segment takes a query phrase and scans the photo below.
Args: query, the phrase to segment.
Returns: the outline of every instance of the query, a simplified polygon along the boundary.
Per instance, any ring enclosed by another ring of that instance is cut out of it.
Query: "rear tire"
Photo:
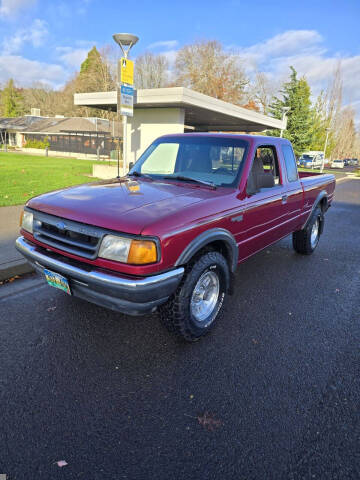
[[[224,298],[230,284],[230,271],[226,260],[219,252],[208,252],[197,258],[193,262],[186,267],[185,274],[177,290],[170,300],[164,305],[159,308],[160,317],[161,321],[170,332],[188,342],[193,342],[198,340],[212,329],[219,312],[223,304]]]
[[[324,217],[321,208],[317,207],[313,213],[310,220],[305,228],[301,230],[294,232],[292,237],[293,239],[293,247],[297,253],[301,254],[308,255],[312,254],[316,248],[318,244],[323,227],[324,221]]]

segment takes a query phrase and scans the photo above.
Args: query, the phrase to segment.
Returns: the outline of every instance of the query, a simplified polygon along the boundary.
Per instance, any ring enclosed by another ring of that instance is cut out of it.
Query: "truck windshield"
[[[248,144],[245,140],[227,137],[213,137],[185,135],[181,136],[164,137],[157,140],[144,152],[129,173],[150,176],[154,179],[158,178],[175,179],[183,176],[183,181],[190,180],[198,181],[217,186],[235,186],[238,181],[244,161]]]

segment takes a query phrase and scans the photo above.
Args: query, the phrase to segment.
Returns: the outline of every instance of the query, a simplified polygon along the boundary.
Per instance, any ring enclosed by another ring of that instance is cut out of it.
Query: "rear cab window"
[[[292,147],[289,145],[284,144],[281,146],[284,159],[287,176],[289,182],[294,182],[298,180],[298,172],[296,164],[295,156]]]

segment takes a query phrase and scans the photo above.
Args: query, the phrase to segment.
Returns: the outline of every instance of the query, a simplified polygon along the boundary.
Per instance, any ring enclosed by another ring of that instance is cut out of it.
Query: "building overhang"
[[[286,120],[279,120],[259,113],[194,91],[183,87],[172,87],[168,88],[135,90],[134,109],[180,108],[184,109],[185,117],[184,124],[197,130],[206,131],[260,132],[269,129],[286,129]],[[74,104],[78,106],[84,106],[113,111],[117,109],[117,94],[115,90],[110,92],[78,93],[74,95]]]

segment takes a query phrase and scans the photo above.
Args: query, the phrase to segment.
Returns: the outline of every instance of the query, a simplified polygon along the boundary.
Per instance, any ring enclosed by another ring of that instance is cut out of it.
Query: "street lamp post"
[[[112,35],[114,40],[120,47],[122,52],[126,63],[131,47],[136,44],[139,39],[136,35],[131,34],[127,33],[120,33]],[[118,131],[118,178],[120,177],[119,170],[119,159],[120,135],[119,128],[121,120],[121,88],[122,84],[121,75],[121,70],[122,66],[121,63],[122,59],[119,59],[117,67],[117,109]],[[123,150],[122,154],[123,158],[123,175],[127,174],[127,114],[123,114]],[[132,84],[126,84],[132,87]]]
[[[282,122],[285,122],[286,116],[288,112],[290,109],[290,107],[282,107],[283,116],[282,117]],[[281,139],[283,137],[283,133],[284,129],[281,129],[280,134]]]
[[[326,150],[328,141],[329,131],[330,133],[330,128],[327,128],[325,129],[326,133],[326,137],[324,147],[323,159],[322,160],[321,172],[323,172],[325,160]]]

